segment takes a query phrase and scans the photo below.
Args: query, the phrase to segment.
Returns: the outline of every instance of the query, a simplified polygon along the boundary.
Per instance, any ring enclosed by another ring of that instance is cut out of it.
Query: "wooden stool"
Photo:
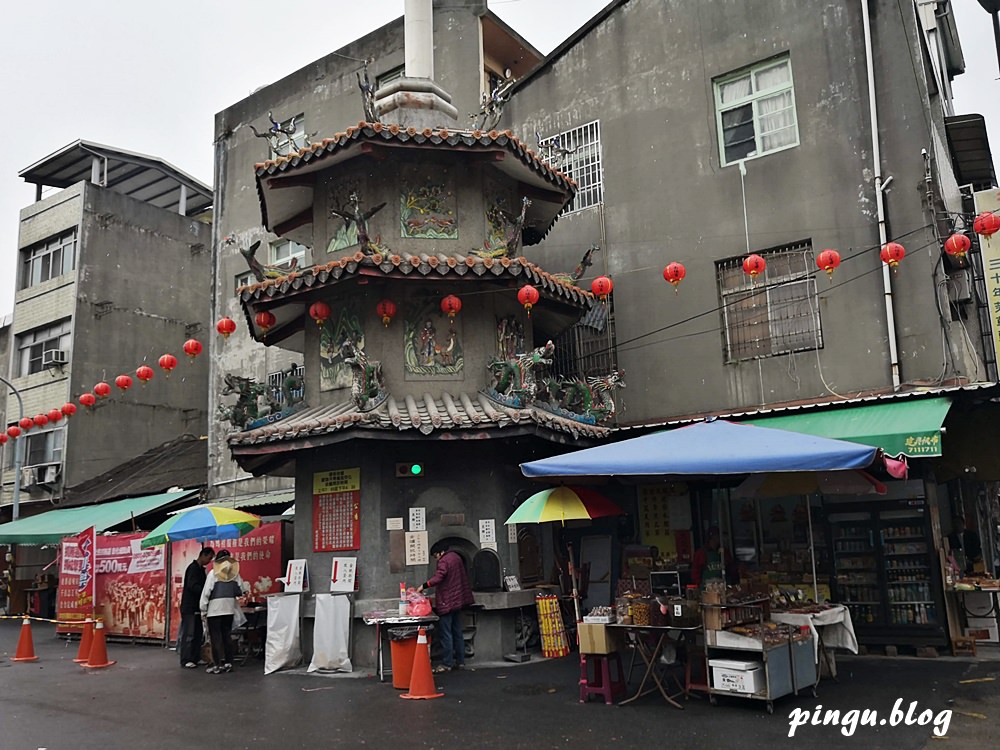
[[[966,655],[976,656],[976,639],[972,637],[956,637],[952,639],[951,646],[953,656]]]
[[[626,686],[623,677],[622,659],[617,651],[609,654],[581,654],[580,703],[586,702],[592,694],[603,697],[606,705],[614,705],[615,698],[625,694]],[[616,666],[616,673],[613,677],[610,666],[613,662]],[[592,662],[594,666],[594,673],[591,679],[589,666]]]

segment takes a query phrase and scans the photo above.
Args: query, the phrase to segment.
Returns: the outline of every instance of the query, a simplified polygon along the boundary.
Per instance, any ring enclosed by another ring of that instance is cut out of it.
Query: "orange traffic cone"
[[[117,662],[108,660],[103,621],[97,620],[95,625],[92,643],[87,662],[82,665],[86,668],[101,668],[110,666]]]
[[[413,664],[408,693],[399,694],[402,699],[431,699],[441,697],[445,694],[435,692],[436,688],[434,681],[430,662],[428,642],[425,628],[419,628],[417,642],[413,660]]]
[[[94,628],[94,622],[89,618],[85,621],[77,656],[73,661],[77,663],[86,663],[89,659],[90,651],[92,647]]]
[[[15,656],[13,657],[12,661],[19,662],[33,662],[39,660],[35,654],[33,644],[33,640],[31,632],[30,620],[26,617],[23,621]]]

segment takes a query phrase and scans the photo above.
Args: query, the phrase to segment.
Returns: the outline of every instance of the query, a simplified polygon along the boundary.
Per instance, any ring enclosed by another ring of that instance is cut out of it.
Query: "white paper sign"
[[[386,518],[386,530],[403,530],[404,526],[402,517],[396,517],[392,518]]]
[[[405,532],[405,563],[407,566],[416,565],[425,565],[429,563],[428,542],[427,531]]]
[[[425,508],[422,507],[418,508],[409,508],[409,527],[411,532],[419,532],[426,531],[426,513]]]
[[[301,593],[309,590],[307,563],[307,559],[294,559],[288,561],[286,575],[278,580],[284,584],[286,593]]]
[[[332,560],[332,568],[330,588],[330,592],[353,592],[355,587],[355,582],[357,566],[357,562],[356,558],[350,557],[334,557]]]
[[[490,549],[494,551],[498,551],[498,546],[496,542],[486,542],[481,544],[481,549]]]
[[[165,566],[165,545],[160,545],[145,549],[140,548],[141,539],[130,540],[132,555],[128,568],[128,574],[135,574],[163,570]]]
[[[508,542],[515,545],[518,541],[517,528],[517,524],[511,524],[507,526],[508,536]]]
[[[479,521],[479,537],[480,543],[484,546],[491,543],[495,545],[496,542],[495,519],[483,519]]]

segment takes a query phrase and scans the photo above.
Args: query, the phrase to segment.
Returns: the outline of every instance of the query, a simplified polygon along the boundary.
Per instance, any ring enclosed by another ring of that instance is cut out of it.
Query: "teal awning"
[[[885,454],[892,456],[904,455],[913,458],[942,456],[941,428],[951,403],[949,398],[939,397],[881,402],[868,405],[822,411],[810,411],[751,420],[742,423],[849,441],[881,448]]]
[[[133,517],[138,517],[176,501],[197,494],[200,490],[186,490],[125,499],[106,503],[53,510],[0,525],[0,544],[57,544],[63,537],[79,533],[92,526],[101,532],[125,522]]]

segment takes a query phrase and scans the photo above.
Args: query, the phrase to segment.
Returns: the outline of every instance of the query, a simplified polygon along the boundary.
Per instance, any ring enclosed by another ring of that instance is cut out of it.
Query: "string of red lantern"
[[[761,274],[766,270],[766,261],[760,255],[754,254],[749,254],[744,260],[742,266],[744,273],[750,276],[752,282]]]
[[[538,302],[540,296],[538,290],[533,286],[528,284],[520,288],[517,294],[517,299],[524,307],[527,312],[528,317],[530,317],[532,307]]]
[[[234,333],[237,327],[235,322],[227,316],[225,316],[216,323],[216,329],[218,333],[222,335],[224,339],[228,339],[231,334]]]
[[[971,241],[969,237],[961,233],[954,233],[944,243],[945,252],[949,255],[960,259],[964,258],[971,247]]]
[[[309,308],[309,314],[314,320],[318,327],[322,327],[325,322],[331,316],[331,308],[326,303],[319,301],[312,304]]]
[[[591,287],[593,292],[602,302],[606,302],[608,296],[612,293],[614,286],[613,282],[608,276],[598,276],[593,281]]]
[[[196,339],[193,338],[186,341],[183,346],[184,353],[189,357],[189,361],[193,363],[194,359],[201,354],[203,347],[201,343]]]
[[[382,299],[376,306],[376,312],[379,316],[382,322],[384,327],[388,327],[397,311],[396,304],[390,299]]]
[[[458,296],[450,294],[441,299],[440,307],[443,313],[447,314],[449,320],[453,321],[455,317],[460,311],[462,307],[461,299]]]
[[[122,374],[117,376],[115,380],[115,384],[123,393],[129,389],[133,384],[133,380],[128,374]]]
[[[111,393],[111,389],[108,383],[102,381],[95,385],[93,389],[93,393],[99,398],[103,398],[107,397]]]
[[[905,256],[905,249],[900,243],[894,242],[890,242],[883,246],[880,252],[881,260],[891,268],[895,269]]]
[[[1000,231],[1000,217],[996,213],[989,211],[981,213],[974,218],[973,228],[975,233],[986,238],[988,243],[992,235]]]
[[[158,361],[159,367],[164,370],[168,377],[173,369],[175,369],[177,365],[177,360],[175,356],[169,353],[161,356]]]
[[[276,324],[276,317],[271,311],[261,311],[256,314],[255,319],[256,324],[265,333],[273,326]]]
[[[136,369],[136,376],[144,386],[154,377],[154,372],[152,368],[144,364]]]
[[[678,291],[679,285],[686,276],[686,268],[682,263],[676,262],[670,262],[663,270],[663,278],[674,287],[675,295]]]
[[[828,274],[831,280],[834,271],[838,268],[841,263],[841,257],[838,251],[831,249],[824,249],[817,257],[817,266]]]

